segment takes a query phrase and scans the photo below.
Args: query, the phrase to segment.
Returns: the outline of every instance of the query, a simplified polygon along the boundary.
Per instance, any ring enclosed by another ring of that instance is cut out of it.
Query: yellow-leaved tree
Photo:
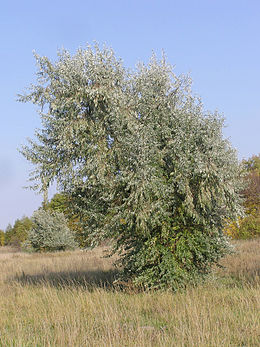
[[[0,230],[0,246],[4,246],[5,242],[5,234],[3,230]]]

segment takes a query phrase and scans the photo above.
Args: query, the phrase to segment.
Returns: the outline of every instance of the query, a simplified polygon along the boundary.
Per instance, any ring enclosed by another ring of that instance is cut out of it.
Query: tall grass
[[[86,252],[75,251],[50,254],[28,254],[17,252],[7,248],[0,248],[0,346],[15,346],[19,347],[34,346],[173,346],[182,347],[259,346],[260,336],[259,302],[260,294],[259,286],[260,240],[236,242],[237,253],[224,259],[222,264],[225,268],[217,269],[208,281],[201,286],[174,293],[165,291],[136,293],[130,288],[123,290],[118,286],[112,285],[116,272],[112,264],[114,259],[102,257],[105,247]]]

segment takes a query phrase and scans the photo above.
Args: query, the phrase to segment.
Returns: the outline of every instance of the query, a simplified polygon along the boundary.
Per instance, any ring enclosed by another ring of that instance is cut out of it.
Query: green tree
[[[12,229],[13,229],[11,224],[9,223],[5,230],[5,243],[7,246],[10,242],[10,241],[12,234]]]
[[[57,193],[52,197],[52,198],[46,205],[45,209],[48,210],[62,213],[66,214],[68,209],[68,198],[65,194]]]
[[[60,51],[58,61],[53,63],[46,57],[36,56],[38,67],[38,83],[25,95],[20,95],[20,101],[29,102],[39,105],[43,128],[37,132],[38,142],[32,141],[21,149],[22,154],[36,166],[32,178],[36,183],[33,188],[43,190],[42,180],[47,186],[56,179],[59,189],[71,197],[72,207],[84,225],[84,231],[94,245],[107,238],[114,240],[114,251],[121,253],[120,262],[124,269],[122,276],[138,285],[149,287],[177,287],[197,280],[209,272],[212,265],[228,252],[229,245],[222,231],[227,218],[235,218],[241,212],[240,201],[240,165],[230,144],[222,135],[223,119],[216,113],[206,113],[200,100],[191,93],[191,80],[186,76],[176,76],[164,58],[160,62],[153,56],[148,65],[139,64],[135,71],[128,71],[109,48],[100,49],[97,45],[93,48],[81,49],[72,57],[67,51]]]
[[[69,249],[73,249],[77,247],[73,234],[67,226],[67,222],[64,215],[59,212],[55,212],[51,213],[43,209],[40,209],[34,213],[32,218],[33,226],[29,233],[28,238],[27,246],[30,246],[33,250],[38,252],[55,251],[60,251]]]
[[[256,155],[254,155],[248,159],[247,160],[243,160],[242,163],[247,172],[251,172],[249,173],[256,172],[259,176],[260,174],[260,154]]]
[[[5,237],[5,243],[11,245],[15,246],[20,247],[23,242],[27,240],[29,230],[30,230],[32,226],[32,222],[30,218],[26,217],[22,217],[21,219],[17,219],[15,222],[13,227],[9,224],[6,230]]]

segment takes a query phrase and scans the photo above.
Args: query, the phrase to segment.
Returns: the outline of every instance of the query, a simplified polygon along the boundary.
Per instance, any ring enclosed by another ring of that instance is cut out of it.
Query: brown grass
[[[224,258],[221,263],[224,267],[222,271],[218,271],[218,275],[230,280],[235,280],[243,286],[247,284],[253,283],[259,283],[260,269],[260,238],[257,239],[249,240],[232,241],[235,248],[235,255],[230,255]]]
[[[190,288],[185,291],[174,293],[169,291],[142,293],[135,294],[113,286],[113,281],[116,271],[113,267],[111,258],[102,258],[106,247],[86,252],[79,251],[50,254],[27,254],[0,247],[0,346],[30,347],[41,346],[169,346],[183,347],[259,346],[260,337],[259,304],[259,294],[260,240],[236,242],[237,253],[224,259],[222,264],[226,267],[216,271],[208,282],[196,288]]]

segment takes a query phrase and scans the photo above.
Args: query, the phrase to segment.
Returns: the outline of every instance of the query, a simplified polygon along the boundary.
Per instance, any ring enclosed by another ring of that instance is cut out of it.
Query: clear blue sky
[[[55,59],[57,49],[64,47],[73,52],[80,46],[97,41],[111,46],[119,57],[123,58],[126,66],[133,67],[138,60],[147,62],[153,50],[160,55],[162,49],[166,52],[169,62],[176,66],[175,73],[189,73],[194,81],[193,90],[202,97],[206,109],[220,111],[226,118],[227,127],[224,132],[237,150],[240,159],[260,153],[260,0],[254,0],[130,0],[93,1],[83,0],[68,1],[64,0],[28,1],[1,1],[0,10],[0,30],[1,34],[0,67],[1,126],[0,147],[0,228],[4,229],[8,224],[25,215],[30,216],[41,203],[42,198],[32,191],[23,189],[27,182],[30,166],[17,150],[27,137],[33,137],[35,128],[40,126],[39,117],[32,105],[16,103],[16,94],[22,92],[35,78],[35,64],[32,51]]]

